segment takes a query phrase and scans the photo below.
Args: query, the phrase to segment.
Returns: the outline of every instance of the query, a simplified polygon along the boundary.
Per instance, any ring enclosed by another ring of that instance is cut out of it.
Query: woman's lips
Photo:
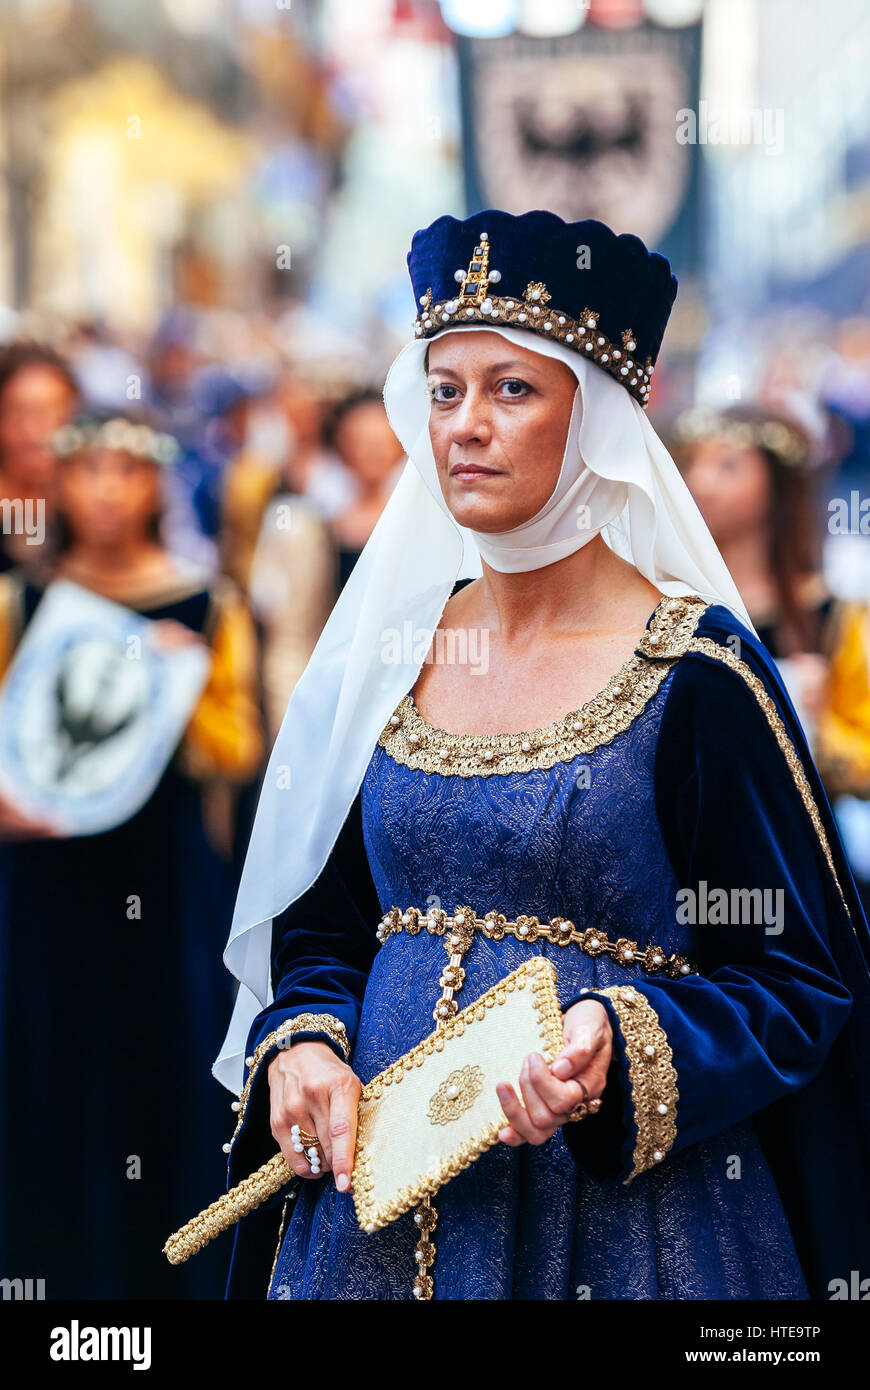
[[[480,466],[468,464],[469,465],[458,465],[452,470],[450,476],[454,478],[465,479],[470,480],[490,476],[498,476],[499,470],[491,469]]]

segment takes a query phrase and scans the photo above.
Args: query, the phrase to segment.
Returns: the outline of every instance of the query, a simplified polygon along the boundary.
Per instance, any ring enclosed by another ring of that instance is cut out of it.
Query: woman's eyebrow
[[[522,372],[535,371],[535,367],[514,359],[491,364],[485,369],[488,374],[509,370],[517,370]],[[459,373],[446,366],[430,366],[428,375],[450,376],[456,379],[461,379]]]

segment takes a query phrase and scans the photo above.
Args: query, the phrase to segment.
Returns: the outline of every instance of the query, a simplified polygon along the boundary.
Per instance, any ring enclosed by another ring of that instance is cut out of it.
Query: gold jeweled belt
[[[424,930],[433,935],[449,935],[445,945],[449,953],[461,956],[469,949],[474,931],[480,931],[491,940],[501,940],[508,934],[523,942],[532,943],[544,938],[564,948],[575,943],[590,957],[608,955],[625,968],[636,967],[650,974],[664,974],[674,979],[698,973],[687,958],[677,953],[667,954],[663,948],[652,943],[642,948],[636,940],[623,937],[611,941],[600,928],[579,929],[571,920],[559,917],[543,922],[535,915],[520,915],[514,920],[493,909],[480,918],[471,906],[456,906],[452,916],[443,909],[422,910],[415,907],[403,909],[393,905],[384,915],[375,933],[382,944],[392,935],[404,931],[414,935]],[[437,1022],[457,1008],[445,1009],[450,1000],[441,1000],[432,1012]],[[457,985],[465,973],[460,970]]]
[[[511,934],[518,940],[533,943],[543,938],[564,947],[575,944],[591,957],[607,954],[625,968],[637,967],[651,974],[663,974],[676,978],[698,973],[685,957],[676,953],[669,954],[653,943],[642,949],[637,941],[626,938],[611,941],[603,931],[594,928],[578,929],[571,920],[557,917],[543,923],[536,915],[520,915],[514,920],[493,909],[480,918],[469,905],[457,905],[452,916],[441,908],[423,911],[415,907],[404,909],[394,905],[384,915],[375,933],[382,945],[390,936],[405,931],[414,936],[424,930],[431,934],[445,937],[444,946],[449,958],[439,980],[442,993],[432,1012],[438,1028],[444,1027],[459,1009],[454,994],[462,988],[466,974],[462,961],[478,930],[491,940],[500,940]],[[414,1298],[429,1301],[434,1295],[433,1267],[437,1255],[433,1235],[438,1219],[433,1199],[426,1196],[415,1214],[414,1221],[421,1233],[414,1253],[416,1272],[413,1287]]]

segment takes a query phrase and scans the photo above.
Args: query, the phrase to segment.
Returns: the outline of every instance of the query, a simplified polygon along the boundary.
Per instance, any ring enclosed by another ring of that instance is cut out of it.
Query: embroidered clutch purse
[[[563,1031],[554,966],[542,955],[530,958],[368,1083],[361,1092],[352,1192],[359,1224],[366,1232],[380,1229],[436,1191],[498,1141],[498,1132],[507,1122],[496,1092],[497,1082],[510,1082],[519,1096],[519,1073],[525,1056],[537,1051],[550,1063],[563,1047]]]
[[[563,1030],[554,966],[544,956],[530,958],[370,1081],[360,1094],[354,1171],[352,1178],[354,1203],[359,1224],[366,1232],[380,1229],[444,1185],[498,1141],[498,1132],[507,1123],[495,1089],[497,1082],[509,1082],[517,1092],[522,1060],[537,1051],[550,1063],[562,1048]],[[296,1175],[279,1152],[264,1165],[173,1234],[163,1248],[169,1263],[181,1263],[270,1197]]]

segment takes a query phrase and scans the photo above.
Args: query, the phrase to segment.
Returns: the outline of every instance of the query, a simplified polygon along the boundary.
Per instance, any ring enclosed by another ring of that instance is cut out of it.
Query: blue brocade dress
[[[299,1015],[316,1009],[345,1024],[354,1070],[364,1084],[432,1031],[446,956],[441,932],[403,928],[400,912],[465,909],[533,919],[522,939],[510,927],[499,940],[478,929],[465,956],[460,1009],[536,952],[553,960],[563,1010],[587,990],[605,1006],[614,1030],[614,1054],[601,1112],[580,1124],[567,1125],[542,1146],[497,1144],[436,1193],[430,1295],[436,1299],[808,1299],[859,1246],[868,1252],[866,1215],[853,1211],[836,1240],[828,1212],[820,1215],[823,1237],[801,1214],[818,1171],[812,1151],[800,1175],[804,1114],[787,1108],[797,1095],[815,1107],[810,1123],[842,1130],[843,1181],[860,1181],[860,1117],[837,1102],[839,1080],[855,1068],[845,1028],[852,1002],[843,957],[867,933],[822,791],[773,668],[755,639],[725,610],[697,599],[661,601],[635,653],[598,696],[566,719],[527,735],[467,736],[433,730],[407,694],[374,750],[354,810],[320,880],[275,922],[273,958],[275,998],[252,1027],[248,1051],[254,1054],[228,1168],[235,1183],[272,1151],[265,1098],[267,1065],[281,1036],[336,1038]],[[412,1210],[374,1234],[360,1230],[352,1201],[326,1173],[244,1221],[236,1236],[228,1297],[413,1300],[420,1232]],[[756,926],[718,924],[710,892],[755,887],[782,891],[781,915]],[[561,916],[587,932],[584,945],[536,937],[535,926]],[[269,1263],[251,1276],[254,1221],[271,1231]],[[697,892],[701,922],[682,921],[680,889]],[[388,929],[375,938],[374,898],[358,887],[366,869]],[[738,632],[740,656],[727,641]]]

